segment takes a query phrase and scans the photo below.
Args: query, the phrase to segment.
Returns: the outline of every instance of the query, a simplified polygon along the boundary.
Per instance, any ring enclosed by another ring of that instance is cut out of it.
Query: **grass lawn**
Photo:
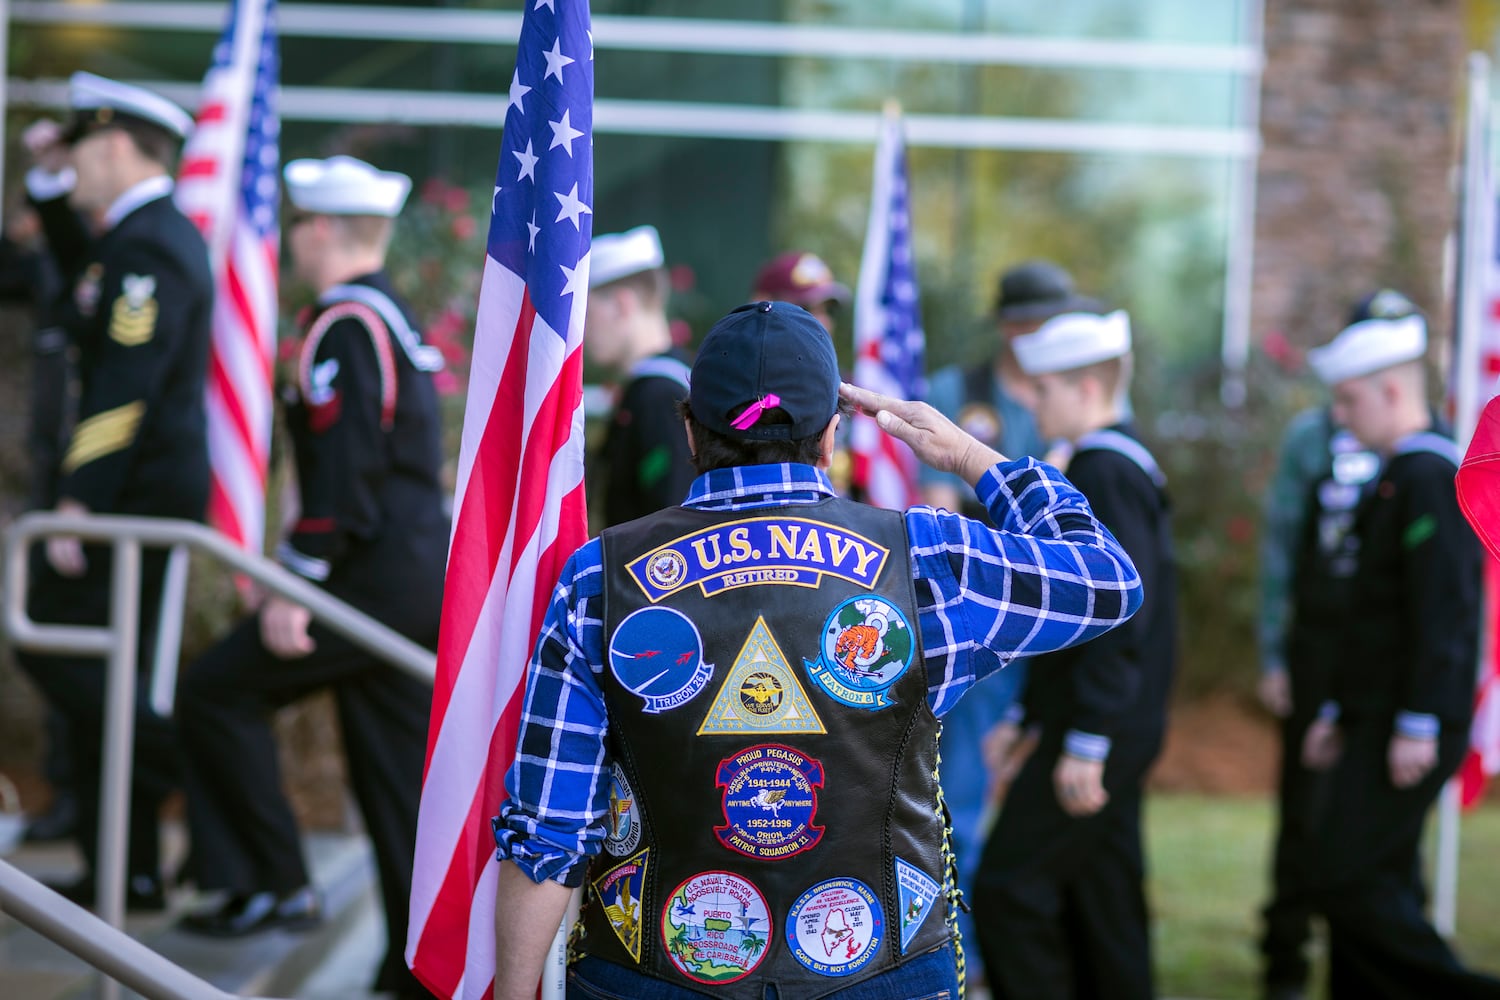
[[[1259,909],[1265,900],[1273,805],[1269,799],[1212,797],[1181,794],[1156,794],[1148,798],[1146,812],[1150,899],[1156,920],[1154,944],[1160,994],[1164,997],[1210,1000],[1250,1000],[1257,997]],[[1500,971],[1500,804],[1490,803],[1463,816],[1457,923],[1457,948],[1465,961],[1488,971]]]

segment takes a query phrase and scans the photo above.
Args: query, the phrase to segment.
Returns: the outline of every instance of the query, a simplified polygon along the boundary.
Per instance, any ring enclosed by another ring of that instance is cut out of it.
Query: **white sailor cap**
[[[286,164],[283,171],[288,198],[295,207],[307,213],[326,215],[354,215],[394,217],[401,211],[411,187],[411,179],[405,174],[380,170],[356,158],[341,155],[323,159],[297,159]]]
[[[1413,313],[1399,318],[1372,318],[1353,323],[1326,345],[1309,350],[1307,357],[1310,367],[1319,379],[1330,386],[1421,358],[1425,355],[1427,344],[1425,321],[1420,314]]]
[[[122,119],[132,119],[156,126],[179,138],[185,138],[193,128],[193,118],[175,103],[152,91],[85,72],[76,72],[71,76],[69,84],[69,104],[74,114],[65,132],[66,141],[75,142],[93,126],[113,124]]]
[[[1013,337],[1009,342],[1018,363],[1027,375],[1036,375],[1071,370],[1126,355],[1132,349],[1129,315],[1122,309],[1104,315],[1085,312],[1062,313],[1046,321],[1034,332]]]
[[[591,242],[589,284],[592,289],[635,274],[664,266],[664,254],[658,232],[654,226],[642,225],[621,233],[596,236]]]

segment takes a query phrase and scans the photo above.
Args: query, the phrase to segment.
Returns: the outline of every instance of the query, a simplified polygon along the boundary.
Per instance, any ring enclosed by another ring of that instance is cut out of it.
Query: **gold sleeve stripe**
[[[62,465],[63,474],[69,474],[88,463],[128,447],[134,439],[145,412],[145,401],[138,400],[90,417],[78,424]]]

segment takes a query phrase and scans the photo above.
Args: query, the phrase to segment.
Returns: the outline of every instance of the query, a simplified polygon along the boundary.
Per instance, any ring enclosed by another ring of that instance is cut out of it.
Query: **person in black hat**
[[[971,685],[1012,659],[1098,636],[1129,618],[1142,600],[1134,566],[1059,472],[1030,459],[1011,461],[967,435],[925,403],[896,400],[840,383],[833,343],[813,315],[787,303],[756,302],[733,310],[709,331],[697,355],[683,415],[698,474],[684,504],[607,531],[575,552],[562,573],[529,668],[515,761],[495,828],[499,853],[495,995],[502,1000],[533,996],[545,953],[574,886],[588,886],[582,939],[569,983],[590,995],[761,999],[773,985],[780,997],[959,995],[962,955],[953,928],[957,897],[936,772],[940,720]],[[927,506],[892,512],[836,497],[826,475],[842,400],[860,406],[925,461],[975,485],[997,527]]]
[[[207,249],[196,227],[173,205],[171,170],[192,119],[181,109],[153,92],[80,72],[70,80],[71,118],[65,127],[41,121],[27,131],[25,142],[38,163],[26,179],[65,290],[55,313],[76,356],[80,393],[76,423],[62,457],[56,510],[203,519],[210,487],[204,405],[213,293]],[[104,676],[99,658],[20,652],[17,660],[68,719],[79,808],[78,837],[87,868],[83,879],[63,889],[78,900],[94,896]],[[136,715],[136,745],[131,806],[127,904],[141,909],[162,907],[157,825],[157,806],[176,783],[175,748],[169,725],[148,708],[143,683]],[[54,536],[33,564],[30,612],[40,621],[104,625],[108,615],[111,573],[110,547]],[[142,554],[140,665],[148,667],[167,553],[155,548]]]
[[[286,417],[296,461],[299,516],[276,551],[282,565],[422,645],[436,648],[449,534],[441,473],[441,418],[432,374],[443,366],[440,352],[426,344],[384,270],[387,245],[410,188],[409,178],[345,156],[291,161],[283,171],[290,208],[284,230],[294,270],[319,296],[304,328],[296,386],[287,393]],[[407,997],[429,996],[403,963],[420,791],[433,687],[379,660],[320,624],[300,605],[274,596],[183,672],[178,699],[194,876],[200,889],[226,890],[223,903],[185,916],[182,929],[211,936],[236,937],[275,927],[307,927],[321,919],[320,901],[311,883],[295,818],[282,790],[271,720],[274,710],[323,689],[333,693],[351,783],[376,858],[388,944],[374,986]]]

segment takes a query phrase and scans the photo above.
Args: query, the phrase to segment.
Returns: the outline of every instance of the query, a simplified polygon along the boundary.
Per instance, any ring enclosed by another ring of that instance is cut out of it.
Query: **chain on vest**
[[[939,723],[931,711],[902,515],[837,498],[816,504],[722,512],[675,508],[603,533],[607,667],[602,673],[613,773],[604,851],[591,862],[579,950],[687,988],[712,987],[715,995],[756,1000],[774,983],[780,996],[820,998],[947,943],[945,877],[936,775]]]

